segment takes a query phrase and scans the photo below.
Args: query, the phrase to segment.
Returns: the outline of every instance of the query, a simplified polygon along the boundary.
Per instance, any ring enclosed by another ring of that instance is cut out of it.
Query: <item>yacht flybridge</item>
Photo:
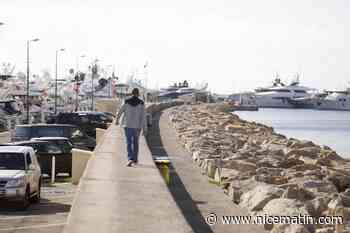
[[[295,107],[291,100],[298,98],[303,98],[311,96],[310,92],[315,89],[302,86],[299,85],[299,74],[290,84],[284,84],[278,76],[275,79],[272,86],[267,87],[263,88],[259,88],[255,89],[255,97],[256,103],[258,107],[267,108],[291,108]]]
[[[175,99],[181,96],[191,95],[195,93],[205,93],[208,86],[208,84],[205,84],[198,88],[195,88],[189,87],[188,81],[187,83],[186,79],[183,83],[175,84],[166,88],[162,88],[158,96],[161,99]]]
[[[327,91],[328,95],[318,103],[316,107],[317,109],[326,110],[337,110],[350,111],[350,81],[349,83],[349,87],[344,90],[338,91],[340,90],[332,91]]]

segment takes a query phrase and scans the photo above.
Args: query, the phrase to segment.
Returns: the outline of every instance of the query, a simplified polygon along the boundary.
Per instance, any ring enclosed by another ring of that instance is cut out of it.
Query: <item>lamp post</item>
[[[112,69],[112,73],[110,77],[108,79],[108,97],[111,98],[111,83],[114,78],[115,74],[115,65],[109,65],[107,66],[108,68],[111,67]]]
[[[76,59],[76,81],[75,79],[76,83],[76,95],[75,100],[76,98],[75,105],[75,111],[78,111],[79,105],[79,89],[80,91],[79,84],[79,77],[80,79],[79,72],[79,58],[85,58],[86,56],[84,53],[83,55],[77,56]]]
[[[54,112],[56,116],[57,112],[57,96],[58,98],[57,94],[58,90],[57,84],[58,86],[58,71],[57,66],[58,68],[58,53],[61,51],[65,51],[65,50],[63,47],[62,49],[56,50],[56,55],[55,53],[56,57],[55,70],[55,101]]]
[[[30,111],[29,102],[29,81],[30,83],[29,76],[30,72],[29,63],[29,48],[30,42],[36,42],[40,40],[37,37],[36,39],[28,40],[27,41],[27,81],[26,79],[27,83],[27,87],[26,100],[27,116],[27,124],[29,124],[29,119],[30,119],[29,115]]]
[[[91,86],[92,94],[91,99],[92,97],[91,102],[91,111],[94,111],[94,76],[97,75],[98,70],[97,65],[97,60],[94,61],[96,62],[92,65],[91,70],[92,74],[91,79]]]
[[[86,56],[84,53],[83,55],[77,56],[76,59],[76,72],[80,71],[79,70],[79,58],[85,58]]]

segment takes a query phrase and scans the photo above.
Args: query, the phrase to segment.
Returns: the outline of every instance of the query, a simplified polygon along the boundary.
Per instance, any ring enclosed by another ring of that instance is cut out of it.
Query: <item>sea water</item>
[[[258,122],[273,127],[277,133],[290,137],[301,139],[310,140],[320,145],[326,145],[330,147],[343,157],[350,158],[350,111],[327,111],[303,109],[274,109],[262,108],[257,111],[236,111],[235,113],[241,118],[245,120]]]

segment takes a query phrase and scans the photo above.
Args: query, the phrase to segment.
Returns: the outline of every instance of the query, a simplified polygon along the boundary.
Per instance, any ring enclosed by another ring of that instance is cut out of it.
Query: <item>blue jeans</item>
[[[139,141],[140,129],[133,128],[129,128],[125,127],[124,129],[127,143],[127,148],[128,158],[129,162],[130,160],[137,163],[138,161],[138,156],[139,144],[138,146]]]

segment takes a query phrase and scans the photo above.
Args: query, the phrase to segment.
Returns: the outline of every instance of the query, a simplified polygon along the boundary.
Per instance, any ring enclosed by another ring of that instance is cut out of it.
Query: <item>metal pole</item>
[[[55,164],[56,166],[55,156],[52,156],[52,163],[51,178],[51,182],[52,184],[55,183],[55,177],[56,173],[55,169],[56,171]]]
[[[92,73],[92,79],[91,77],[92,81],[92,94],[91,107],[91,111],[93,111],[94,107],[94,82],[93,84],[94,77],[94,73]]]
[[[29,72],[30,74],[29,65],[29,45],[30,41],[28,39],[27,44],[27,81],[26,79],[27,83],[27,87],[26,100],[27,116],[27,124],[29,124],[29,118],[30,120],[29,113]]]
[[[108,97],[111,98],[111,84],[112,78],[109,78],[108,81]]]
[[[79,68],[79,56],[77,56],[76,59],[76,74],[78,72]]]
[[[78,111],[79,103],[78,104],[79,93],[78,82],[79,84],[78,78],[79,80],[79,57],[85,57],[85,55],[80,55],[82,56],[77,56],[76,59],[76,89],[75,104],[75,111]]]
[[[77,71],[76,80],[76,100],[75,107],[75,111],[78,111],[78,103],[79,91],[78,82],[79,84],[78,78],[79,80],[79,74]]]
[[[55,101],[54,112],[56,116],[57,113],[57,62],[58,52],[56,49],[55,64]]]
[[[94,111],[94,82],[93,84],[94,79],[95,65],[97,64],[93,65],[91,69],[92,73],[91,79],[92,81],[91,80],[92,94],[91,107],[91,111]]]

